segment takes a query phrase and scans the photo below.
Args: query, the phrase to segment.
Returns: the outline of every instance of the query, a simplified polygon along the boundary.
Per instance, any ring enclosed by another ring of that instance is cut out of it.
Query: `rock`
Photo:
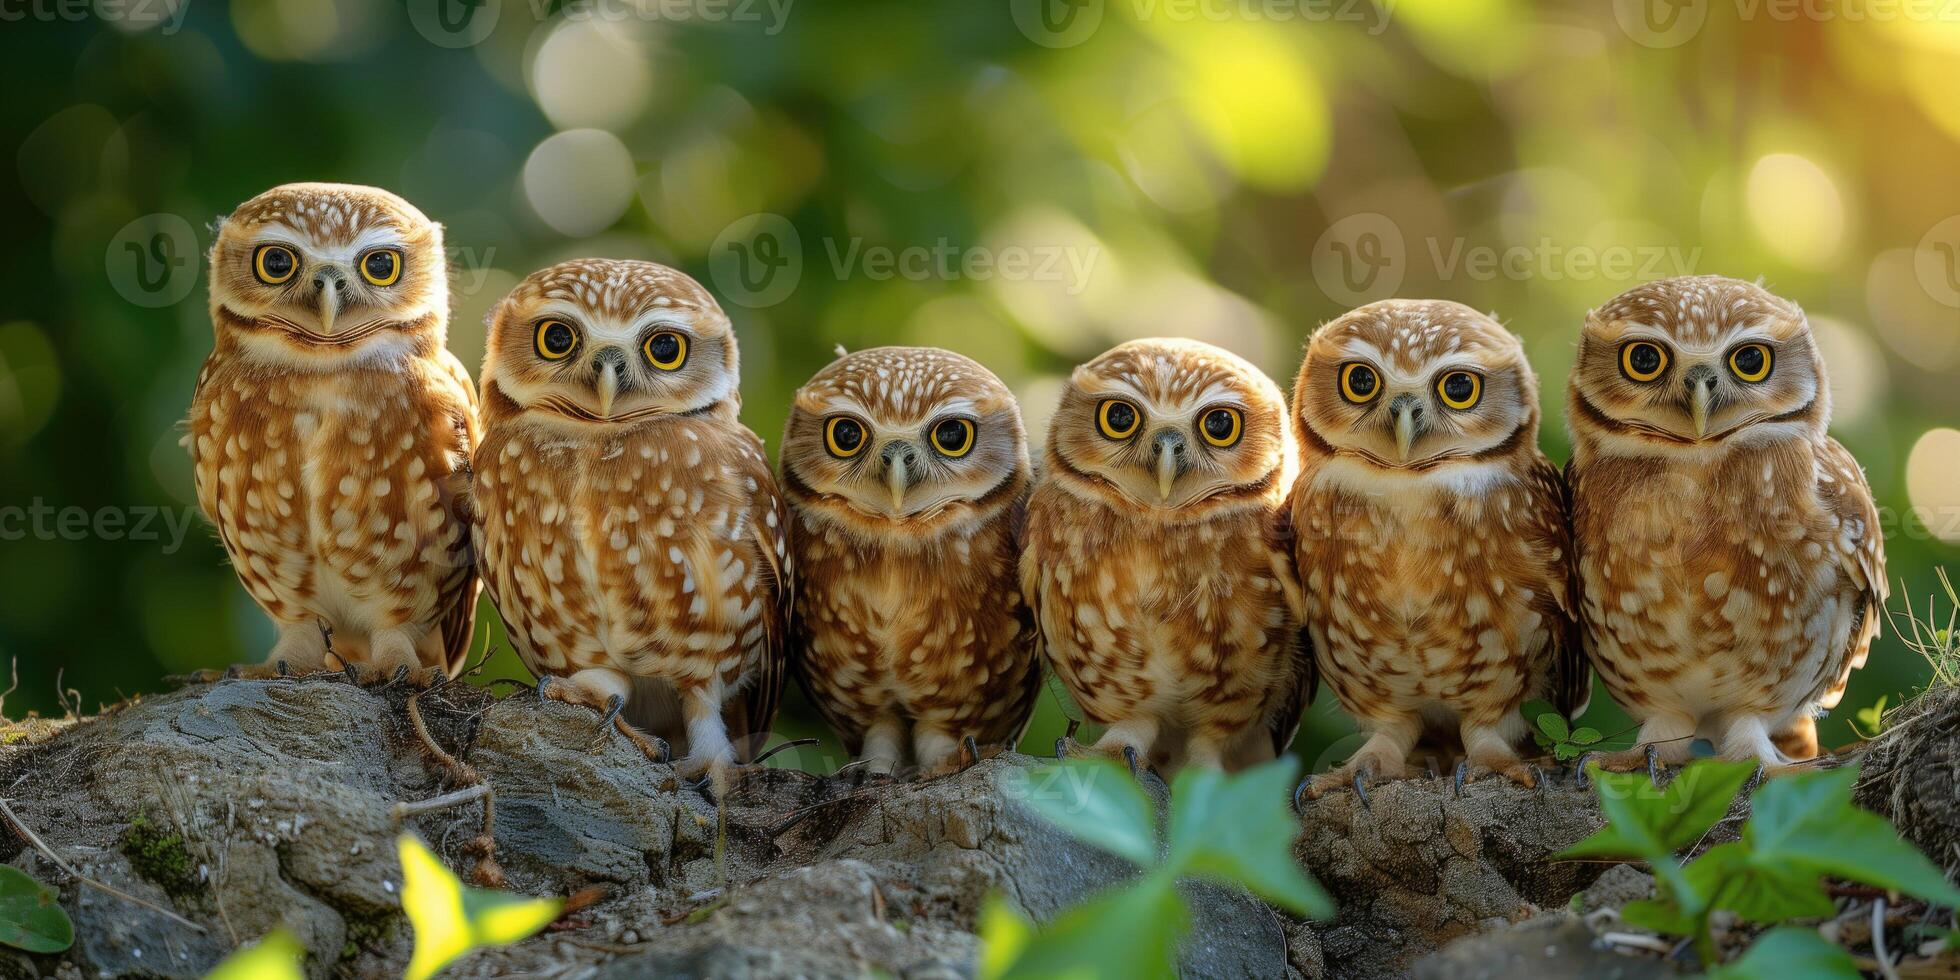
[[[424,694],[417,702],[433,739],[490,783],[496,859],[511,890],[558,897],[597,886],[606,896],[525,943],[473,955],[448,976],[581,973],[586,975],[966,977],[973,972],[979,940],[972,934],[984,897],[997,891],[1039,921],[1134,875],[1132,866],[1054,830],[1001,788],[1003,778],[1036,764],[1017,754],[988,760],[961,774],[925,782],[856,781],[775,769],[751,772],[726,796],[726,845],[717,864],[717,807],[576,708],[521,693],[502,700],[462,684]],[[1,856],[58,887],[80,939],[59,957],[0,951],[0,976],[200,977],[233,947],[283,925],[306,945],[311,976],[398,975],[413,941],[400,909],[394,806],[450,791],[406,715],[407,689],[366,689],[322,678],[274,681],[227,680],[150,698],[43,737],[0,749],[0,777],[19,816],[88,876],[163,906],[205,927],[199,934],[137,905],[75,885],[9,834]],[[1188,882],[1195,927],[1180,951],[1187,973],[1278,977],[1315,942],[1245,893]],[[474,801],[406,821],[460,874],[471,871],[484,805]]]
[[[1630,902],[1654,897],[1655,882],[1652,875],[1629,864],[1617,864],[1606,869],[1581,895],[1576,911],[1586,915],[1605,908],[1619,909]]]
[[[1855,795],[1856,803],[1891,820],[1903,836],[1952,875],[1960,873],[1960,689],[1935,689],[1906,704],[1889,720],[1890,728],[1865,747],[1863,767]]]
[[[1416,980],[1513,980],[1522,976],[1538,980],[1649,980],[1679,976],[1657,958],[1626,955],[1598,947],[1591,930],[1571,916],[1545,916],[1507,930],[1460,939],[1418,961],[1409,974]]]
[[[1336,792],[1305,804],[1295,855],[1335,897],[1341,914],[1319,937],[1327,975],[1346,978],[1399,977],[1416,959],[1461,937],[1530,917],[1542,909],[1560,909],[1602,872],[1598,863],[1548,861],[1549,856],[1585,837],[1603,824],[1591,790],[1574,785],[1569,777],[1555,773],[1530,790],[1498,777],[1469,782],[1457,798],[1449,779],[1406,779],[1375,786],[1366,806],[1351,792]]]

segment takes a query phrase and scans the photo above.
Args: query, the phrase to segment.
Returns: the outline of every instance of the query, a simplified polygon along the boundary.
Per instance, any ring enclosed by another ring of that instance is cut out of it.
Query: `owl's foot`
[[[1538,781],[1533,769],[1514,754],[1506,753],[1474,754],[1467,760],[1459,763],[1455,770],[1454,789],[1456,795],[1461,796],[1463,785],[1484,776],[1493,774],[1500,775],[1527,789],[1537,787]]]
[[[1614,772],[1630,772],[1645,768],[1652,784],[1659,786],[1662,768],[1657,747],[1653,742],[1622,751],[1601,754],[1591,759],[1604,770]]]
[[[1350,788],[1365,807],[1372,807],[1367,788],[1375,779],[1375,768],[1370,760],[1355,760],[1330,772],[1305,780],[1295,792],[1296,807],[1303,794],[1306,799],[1317,800],[1331,792]]]
[[[602,730],[610,727],[614,734],[625,739],[655,764],[667,764],[670,760],[670,750],[665,740],[641,733],[621,717],[625,699],[623,695],[613,694],[602,703],[591,693],[578,685],[559,683],[553,675],[541,675],[535,690],[540,700],[555,700],[591,709],[602,714],[598,726]]]
[[[983,757],[981,750],[974,736],[968,735],[961,740],[958,750],[935,764],[921,768],[915,777],[919,782],[941,778],[963,772],[980,762]]]

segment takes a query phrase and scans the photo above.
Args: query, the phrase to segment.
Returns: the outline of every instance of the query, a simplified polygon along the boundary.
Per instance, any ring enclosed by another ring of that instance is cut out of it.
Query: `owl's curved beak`
[[[880,453],[885,467],[885,482],[891,497],[892,509],[895,514],[902,514],[904,509],[904,497],[910,485],[914,466],[917,462],[917,450],[908,442],[900,440],[888,443]]]
[[[341,279],[336,269],[328,268],[315,277],[314,283],[319,299],[318,314],[320,335],[331,336],[334,332],[334,325],[343,297],[341,290]]]
[[[887,468],[886,480],[891,496],[893,511],[898,512],[903,510],[903,502],[909,476],[904,456],[901,455],[891,460]]]
[[[612,407],[622,386],[622,364],[617,359],[607,359],[601,364],[597,387],[598,401],[598,414],[604,417],[610,417]]]
[[[1412,394],[1402,394],[1393,399],[1389,405],[1398,453],[1399,461],[1407,462],[1415,439],[1418,434],[1422,411],[1419,400]]]
[[[1186,443],[1182,434],[1175,431],[1164,431],[1155,436],[1152,447],[1161,502],[1168,502],[1176,479],[1184,471],[1186,462]]]
[[[1696,365],[1685,374],[1684,383],[1689,387],[1689,407],[1697,440],[1707,435],[1712,406],[1716,376],[1714,370],[1705,365]]]

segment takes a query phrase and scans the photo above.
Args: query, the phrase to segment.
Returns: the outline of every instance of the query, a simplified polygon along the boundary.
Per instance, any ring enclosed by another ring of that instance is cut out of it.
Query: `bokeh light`
[[[633,157],[622,142],[610,132],[593,129],[579,129],[557,133],[537,145],[523,166],[523,186],[527,200],[540,219],[562,235],[573,237],[590,236],[611,226],[630,207],[636,179]]]
[[[1960,430],[1942,427],[1926,431],[1914,444],[1907,462],[1906,481],[1912,505],[1933,534],[1948,542],[1960,542]]]

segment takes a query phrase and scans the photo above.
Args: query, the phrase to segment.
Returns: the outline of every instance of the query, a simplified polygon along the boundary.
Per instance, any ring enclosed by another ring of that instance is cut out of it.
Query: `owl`
[[[449,297],[441,228],[396,195],[372,187],[302,182],[277,187],[247,201],[220,223],[210,257],[210,310],[216,342],[198,377],[184,441],[193,459],[197,497],[245,588],[271,619],[278,636],[260,674],[341,668],[374,676],[409,671],[424,682],[459,670],[472,633],[477,588],[467,516],[470,459],[478,437],[473,390],[464,367],[445,349]]]
[[[1308,784],[1310,794],[1373,777],[1400,778],[1415,745],[1438,746],[1459,757],[1458,778],[1496,772],[1528,786],[1536,780],[1515,749],[1528,733],[1520,709],[1525,699],[1545,698],[1569,716],[1583,712],[1591,682],[1579,638],[1563,480],[1538,447],[1538,384],[1518,339],[1492,319],[1456,302],[1387,300],[1356,309],[1314,332],[1295,383],[1293,407],[1303,463],[1289,503],[1309,632],[1319,672],[1368,739],[1343,767]]]
[[[966,738],[979,744],[1014,744],[1030,719],[1040,682],[1030,618],[1020,594],[1018,559],[1031,470],[1016,398],[990,371],[969,358],[942,349],[889,347],[841,356],[795,393],[782,448],[783,489],[797,522],[792,544],[803,584],[796,597],[796,670],[813,703],[871,771],[888,772],[908,759],[929,771],[949,764]]]
[[[1125,343],[1073,371],[1051,424],[1044,471],[1030,499],[1020,577],[1048,663],[1089,720],[1106,727],[1090,751],[1171,769],[1185,765],[1235,769],[1273,757],[1290,743],[1313,686],[1300,634],[1300,593],[1285,537],[1284,500],[1296,468],[1284,401],[1276,385],[1248,362],[1220,348],[1189,340],[1151,339]]]
[[[604,711],[624,732],[650,731],[684,754],[678,769],[690,777],[751,758],[768,736],[784,678],[791,597],[788,517],[758,438],[739,422],[739,351],[729,320],[706,290],[680,271],[648,262],[592,259],[558,264],[528,276],[492,311],[481,378],[484,436],[475,460],[475,535],[486,587],[524,664],[541,678],[539,692]]]
[[[1587,316],[1567,398],[1575,453],[1569,466],[1575,547],[1582,594],[1581,617],[1590,654],[1611,693],[1640,725],[1639,746],[1604,762],[1630,769],[1649,751],[1670,763],[1686,762],[1694,737],[1709,739],[1725,759],[1754,759],[1773,769],[1817,755],[1816,717],[1840,701],[1850,673],[1865,661],[1887,594],[1883,543],[1872,495],[1856,460],[1826,433],[1831,405],[1822,361],[1802,309],[1754,284],[1706,275],[1658,281],[1628,291]]]

